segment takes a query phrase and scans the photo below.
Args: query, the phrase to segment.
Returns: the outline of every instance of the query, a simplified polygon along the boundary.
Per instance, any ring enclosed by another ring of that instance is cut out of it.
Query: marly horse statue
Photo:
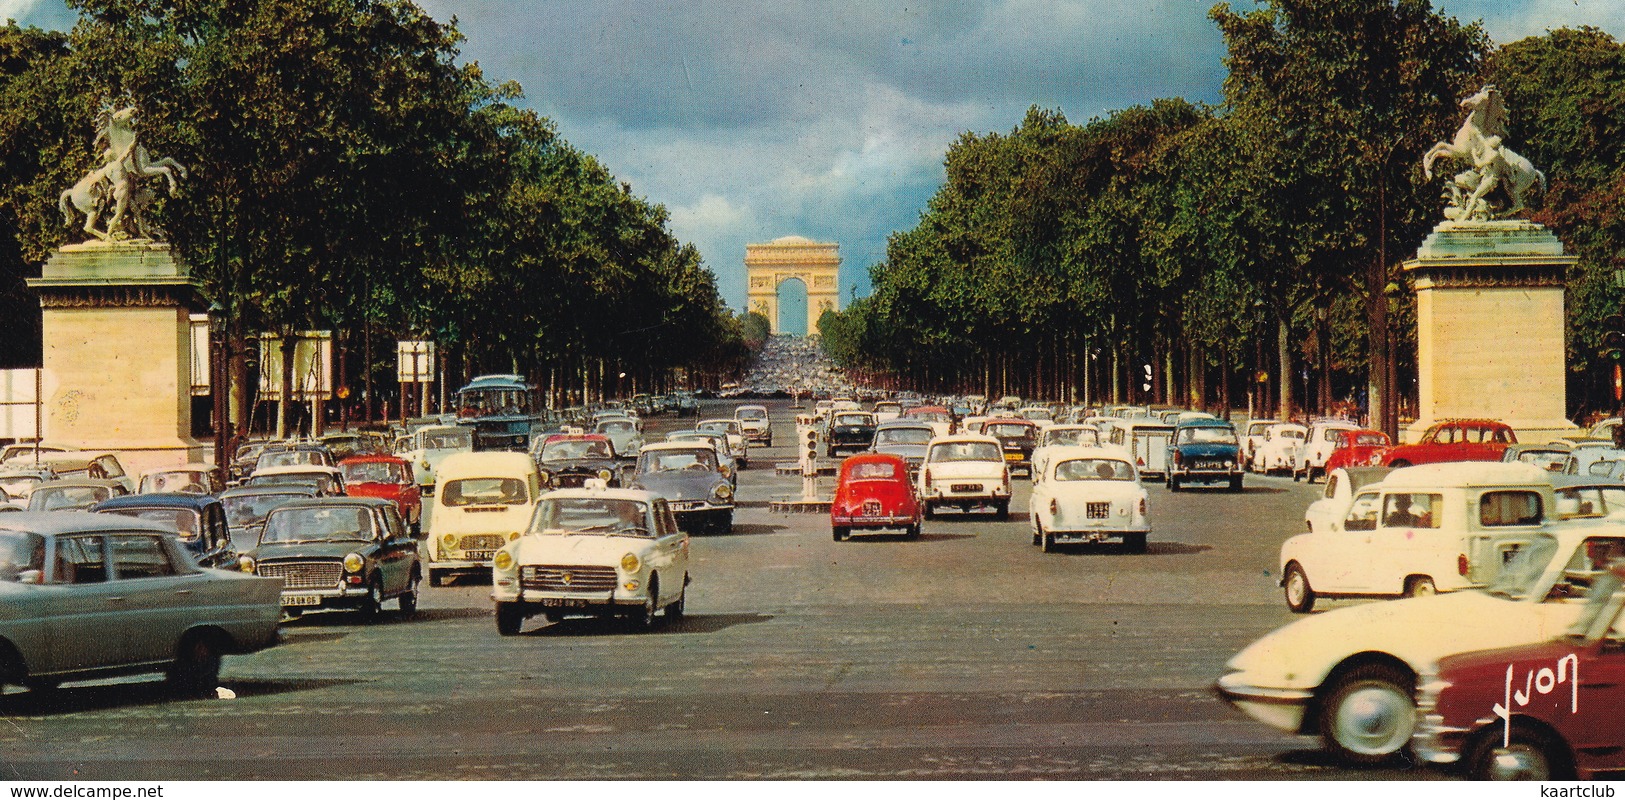
[[[1433,164],[1440,158],[1462,161],[1472,166],[1457,175],[1448,184],[1450,202],[1445,211],[1446,218],[1456,220],[1487,220],[1493,216],[1506,217],[1523,210],[1530,191],[1537,183],[1543,193],[1546,187],[1545,176],[1526,159],[1502,144],[1506,131],[1507,115],[1502,94],[1492,83],[1461,102],[1461,106],[1469,110],[1468,116],[1451,142],[1439,142],[1423,156],[1424,175],[1431,180]],[[1505,201],[1492,208],[1490,193],[1498,189],[1505,193]]]
[[[67,224],[74,224],[73,208],[85,217],[84,230],[102,241],[153,241],[162,237],[162,231],[149,224],[143,212],[155,197],[151,190],[140,185],[142,180],[161,176],[166,180],[171,196],[178,189],[177,175],[183,180],[188,174],[182,165],[170,158],[151,160],[146,149],[139,142],[136,130],[137,109],[132,106],[115,110],[108,107],[99,114],[94,146],[99,148],[102,164],[60,195],[59,207]],[[110,206],[112,211],[103,229],[96,226]]]

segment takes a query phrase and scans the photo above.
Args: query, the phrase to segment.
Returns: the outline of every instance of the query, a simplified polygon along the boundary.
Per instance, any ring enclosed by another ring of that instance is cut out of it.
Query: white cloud
[[[27,20],[39,4],[40,0],[0,0],[0,19],[8,19]]]

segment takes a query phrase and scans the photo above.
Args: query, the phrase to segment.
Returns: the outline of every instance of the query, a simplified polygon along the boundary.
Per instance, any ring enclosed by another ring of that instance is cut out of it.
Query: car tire
[[[652,577],[649,583],[645,603],[629,615],[628,620],[633,629],[639,631],[648,631],[655,627],[658,596],[659,582],[657,577]]]
[[[833,541],[838,542],[842,541],[850,537],[851,529],[845,526],[832,526],[832,535]]]
[[[665,619],[668,624],[676,622],[684,618],[686,611],[686,587],[687,583],[685,579],[685,584],[678,597],[675,601],[667,606],[665,610]]]
[[[909,540],[916,540],[920,538],[922,531],[922,523],[916,522],[907,527],[905,538]]]
[[[377,578],[368,583],[368,592],[361,604],[357,609],[358,615],[363,622],[371,622],[376,620],[381,610],[382,604],[382,592]]]
[[[518,604],[498,602],[495,609],[496,625],[499,635],[504,636],[513,636],[519,634],[526,616],[522,608]],[[550,622],[553,617],[549,616]]]
[[[399,609],[402,615],[409,616],[415,614],[417,610],[420,591],[421,575],[414,573],[411,577],[405,592],[398,597]]]
[[[1034,520],[1032,539],[1031,544],[1034,546],[1038,546],[1042,544],[1043,535],[1041,523]]]
[[[1007,521],[1009,518],[1009,512],[1010,500],[995,503],[995,519],[998,521]]]
[[[731,534],[733,525],[733,512],[729,511],[718,514],[713,518],[711,526],[712,532],[725,535]]]
[[[433,569],[428,570],[428,579],[431,587],[440,587],[444,585],[443,573]]]
[[[1475,780],[1557,781],[1577,779],[1568,751],[1559,738],[1545,729],[1526,724],[1516,724],[1510,732],[1508,746],[1502,747],[1498,727],[1495,734],[1485,733],[1476,747],[1469,752],[1465,761],[1467,776]]]
[[[928,520],[936,519],[936,509],[934,504],[927,502],[922,505],[922,513],[923,519]]]
[[[1294,562],[1288,566],[1283,582],[1283,591],[1287,605],[1292,612],[1301,614],[1311,612],[1315,604],[1316,596],[1302,567]]]
[[[1243,480],[1242,476],[1238,475],[1230,479],[1228,488],[1230,492],[1239,493],[1243,491]]]
[[[1148,534],[1144,533],[1132,533],[1124,535],[1124,547],[1129,553],[1142,554],[1147,551],[1147,540]]]
[[[1404,597],[1418,597],[1431,596],[1438,593],[1435,582],[1430,576],[1414,576],[1406,580],[1404,591]]]
[[[1396,469],[1403,468],[1411,466],[1411,463],[1405,460],[1401,459],[1392,462],[1386,466]]]
[[[1170,492],[1178,492],[1181,488],[1181,481],[1177,478],[1170,476],[1165,484]]]
[[[1328,688],[1319,718],[1320,732],[1326,748],[1342,760],[1351,764],[1370,765],[1383,763],[1402,751],[1409,743],[1414,730],[1416,713],[1413,697],[1413,679],[1399,668],[1386,664],[1372,663],[1354,667],[1336,678]]]
[[[1043,533],[1041,536],[1041,550],[1045,553],[1051,553],[1056,551],[1057,546],[1054,537],[1053,533]]]
[[[210,636],[202,634],[192,634],[183,639],[177,649],[176,659],[167,674],[167,683],[176,694],[186,697],[198,697],[215,690],[218,685],[222,658],[219,648]]]

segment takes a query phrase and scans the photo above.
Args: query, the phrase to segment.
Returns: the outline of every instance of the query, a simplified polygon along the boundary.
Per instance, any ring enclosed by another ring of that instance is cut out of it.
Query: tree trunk
[[[1294,412],[1294,398],[1292,388],[1293,379],[1288,324],[1284,314],[1279,318],[1277,327],[1278,367],[1280,394],[1280,419],[1284,421],[1292,420]]]

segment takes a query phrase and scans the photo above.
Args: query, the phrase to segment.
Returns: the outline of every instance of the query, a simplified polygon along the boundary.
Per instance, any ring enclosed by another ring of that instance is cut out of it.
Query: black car
[[[282,605],[291,616],[318,609],[353,609],[369,620],[377,616],[383,603],[394,598],[403,614],[415,613],[422,574],[418,540],[411,534],[394,501],[378,498],[337,497],[290,501],[275,508],[267,515],[257,546],[240,559],[242,570],[263,576],[283,578]]]
[[[830,457],[836,457],[841,451],[861,452],[869,450],[873,446],[877,424],[874,416],[871,412],[851,411],[839,411],[832,414],[826,437],[826,454]]]
[[[1032,454],[1036,446],[1037,434],[1037,425],[1031,421],[1017,418],[998,418],[985,421],[980,431],[999,440],[1004,453],[1006,463],[1012,471],[1019,469],[1026,471],[1030,478],[1032,470]]]
[[[620,487],[623,462],[618,456],[610,439],[602,434],[554,435],[543,443],[536,457],[542,480],[548,488],[580,488],[589,479],[601,479],[610,487]]]

